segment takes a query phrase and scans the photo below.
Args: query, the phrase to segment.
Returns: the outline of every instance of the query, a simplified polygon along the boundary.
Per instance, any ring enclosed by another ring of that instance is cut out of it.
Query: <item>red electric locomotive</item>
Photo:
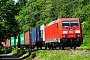
[[[52,46],[52,48],[57,46],[62,47],[63,50],[64,48],[65,47],[72,47],[70,48],[74,47],[74,50],[77,46],[78,48],[83,42],[82,34],[82,30],[81,23],[79,18],[60,18],[46,25],[45,32],[45,39],[46,47],[47,47],[51,48]]]

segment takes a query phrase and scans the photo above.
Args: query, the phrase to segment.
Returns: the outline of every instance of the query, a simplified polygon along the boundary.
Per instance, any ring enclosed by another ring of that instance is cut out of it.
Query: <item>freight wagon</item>
[[[37,42],[36,43],[37,49],[40,49],[38,48],[43,49],[41,48],[45,46],[45,25],[44,24],[36,28],[37,39],[36,40]]]
[[[24,33],[25,37],[24,35],[25,39],[25,48],[29,48],[30,42],[30,31],[28,31]]]
[[[15,47],[15,37],[11,37],[10,40],[10,45],[11,47]]]
[[[5,42],[0,42],[4,45],[2,46],[6,48],[7,46],[7,48],[10,47],[10,39],[6,39]]]

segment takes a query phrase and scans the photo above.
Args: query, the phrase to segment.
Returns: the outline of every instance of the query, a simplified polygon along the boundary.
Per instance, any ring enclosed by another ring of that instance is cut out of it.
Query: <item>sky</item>
[[[17,2],[17,0],[13,0],[16,2]]]

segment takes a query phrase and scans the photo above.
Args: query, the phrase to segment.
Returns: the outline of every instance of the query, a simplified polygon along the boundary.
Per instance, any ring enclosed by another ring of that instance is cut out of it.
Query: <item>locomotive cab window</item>
[[[71,27],[75,27],[78,26],[78,21],[77,20],[75,21],[71,21]]]
[[[70,22],[68,21],[62,21],[62,27],[69,27],[70,26]]]
[[[77,27],[79,25],[77,20],[73,20],[75,21],[62,21],[62,27]]]

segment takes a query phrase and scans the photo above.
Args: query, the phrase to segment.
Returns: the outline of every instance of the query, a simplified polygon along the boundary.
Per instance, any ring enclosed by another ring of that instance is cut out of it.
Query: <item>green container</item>
[[[18,35],[15,40],[16,44],[17,46],[18,44]]]
[[[15,46],[15,38],[13,37],[11,37],[10,42],[11,40],[10,44],[11,42],[11,46]]]
[[[25,39],[24,38],[24,33],[22,34],[20,34],[20,44],[24,44],[25,40],[24,42]]]

